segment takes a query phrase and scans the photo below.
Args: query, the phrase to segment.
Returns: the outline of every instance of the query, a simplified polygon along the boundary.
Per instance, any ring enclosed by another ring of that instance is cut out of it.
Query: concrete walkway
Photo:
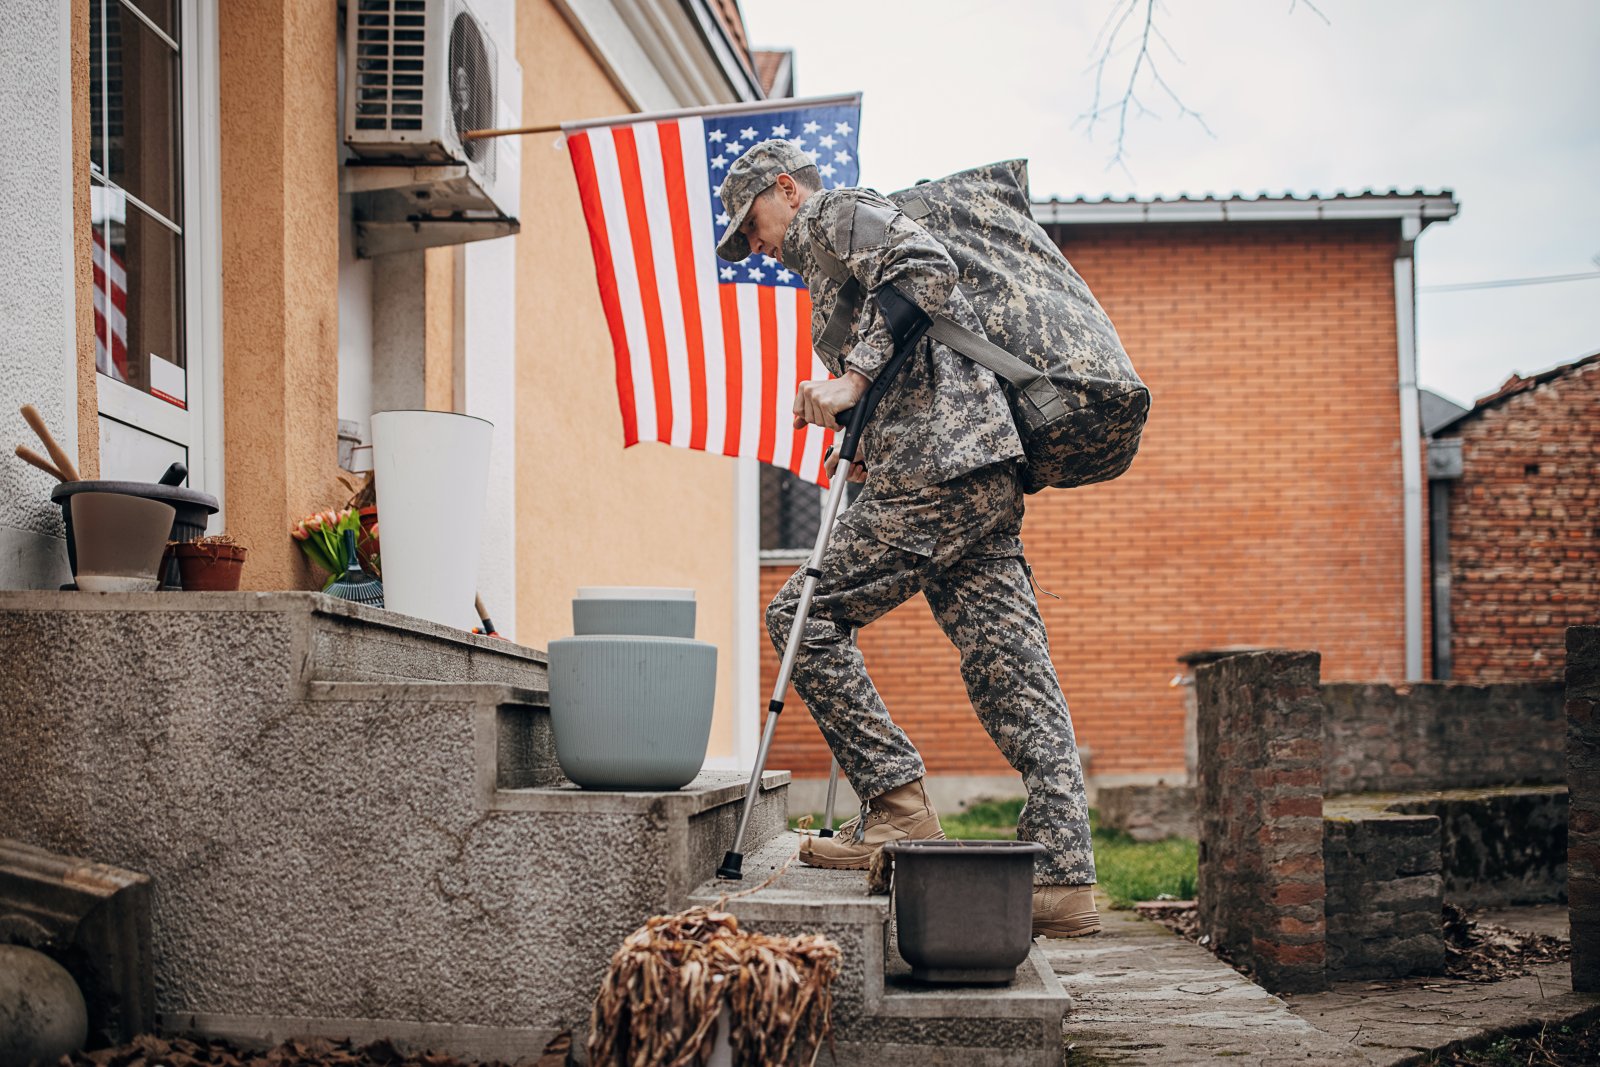
[[[1259,1065],[1397,1064],[1425,1050],[1536,1020],[1566,1021],[1586,1013],[1600,1013],[1600,996],[1572,994],[1567,964],[1541,966],[1533,976],[1488,984],[1474,984],[1443,978],[1420,978],[1401,981],[1342,983],[1329,992],[1284,999],[1265,992],[1199,946],[1131,912],[1110,910],[1102,899],[1103,935],[1085,940],[1043,940],[1046,956],[1073,1000],[1063,1027],[1069,1067],[1132,1064],[1195,1065],[1233,1056]],[[1522,909],[1489,917],[1493,921],[1520,929],[1555,932],[1561,925],[1549,909]]]

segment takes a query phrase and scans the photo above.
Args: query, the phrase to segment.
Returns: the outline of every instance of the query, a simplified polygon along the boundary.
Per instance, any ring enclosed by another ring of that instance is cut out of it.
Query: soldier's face
[[[788,174],[779,175],[777,182],[756,197],[747,213],[741,232],[749,243],[753,255],[763,255],[781,259],[781,251],[784,237],[791,222],[806,198],[806,190],[801,189]]]

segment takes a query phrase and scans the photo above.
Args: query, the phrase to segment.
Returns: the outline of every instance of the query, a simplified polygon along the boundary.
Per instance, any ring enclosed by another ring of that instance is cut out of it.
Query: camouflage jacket
[[[876,192],[858,188],[842,188],[815,193],[802,205],[785,234],[782,260],[800,272],[811,292],[813,339],[819,342],[842,287],[820,265],[813,246],[818,244],[846,267],[868,293],[851,325],[854,342],[841,359],[816,349],[836,377],[853,368],[872,379],[894,352],[890,330],[870,293],[888,283],[932,315],[941,313],[974,331],[982,328],[967,298],[956,288],[957,268],[940,242]],[[875,504],[913,495],[917,489],[941,483],[983,466],[1022,457],[1024,451],[1005,397],[994,374],[940,343],[925,339],[900,372],[900,380],[883,399],[864,435],[861,451],[869,473],[865,492],[845,516],[856,524],[893,525],[892,509],[881,509]],[[888,540],[915,551],[927,551],[920,537],[912,533]]]

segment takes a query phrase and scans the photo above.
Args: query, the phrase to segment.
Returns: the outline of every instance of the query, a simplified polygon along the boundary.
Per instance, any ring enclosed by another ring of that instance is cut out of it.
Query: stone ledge
[[[748,775],[731,772],[710,771],[702,773],[678,791],[617,791],[584,789],[570,783],[552,787],[496,790],[491,808],[500,811],[641,815],[658,813],[671,817],[686,818],[736,802],[743,803]],[[763,773],[761,788],[763,796],[790,783],[790,771],[769,771]]]

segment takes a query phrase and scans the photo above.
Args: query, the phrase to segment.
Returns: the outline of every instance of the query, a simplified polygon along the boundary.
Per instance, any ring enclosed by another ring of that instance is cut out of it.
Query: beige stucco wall
[[[95,356],[92,256],[93,252],[89,168],[92,147],[89,46],[90,42],[90,0],[72,0],[71,44],[74,244],[76,310],[78,470],[82,478],[95,479],[99,473],[98,401]]]
[[[518,620],[520,640],[537,647],[571,632],[570,600],[579,584],[693,586],[698,596],[698,637],[719,647],[717,711],[709,753],[731,755],[734,633],[734,460],[648,443],[624,451],[611,343],[600,304],[586,229],[568,154],[552,146],[554,135],[532,135],[523,143],[522,230],[518,242],[518,424]],[[523,118],[529,125],[627,113],[630,107],[588,50],[548,0],[527,0],[517,10],[517,52],[524,74]]]
[[[349,494],[337,482],[338,298],[338,164],[336,80],[337,0],[231,0],[219,6],[221,185],[224,334],[224,428],[229,531],[252,550],[243,577],[246,589],[316,588],[308,567],[286,531],[294,519],[343,500]]]

